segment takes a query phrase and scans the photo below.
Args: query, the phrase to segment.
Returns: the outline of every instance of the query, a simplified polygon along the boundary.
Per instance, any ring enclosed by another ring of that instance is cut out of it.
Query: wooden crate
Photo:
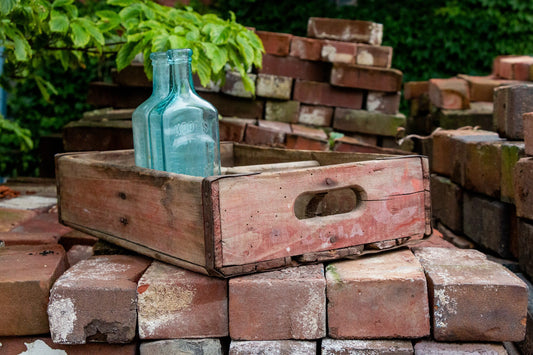
[[[431,233],[428,159],[421,156],[388,156],[371,154],[285,150],[243,145],[234,143],[221,145],[223,165],[234,166],[232,174],[201,178],[134,167],[133,150],[63,154],[56,157],[59,213],[61,223],[154,258],[198,272],[223,277],[366,253],[370,246],[382,248],[396,245],[398,241],[421,239]],[[273,168],[283,168],[284,162],[310,162],[311,167],[294,168],[291,164],[283,170],[253,168],[248,172],[249,165],[274,164]]]

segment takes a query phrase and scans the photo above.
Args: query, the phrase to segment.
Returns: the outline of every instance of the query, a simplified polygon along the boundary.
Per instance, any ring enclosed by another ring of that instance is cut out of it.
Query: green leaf
[[[89,33],[85,27],[81,24],[78,22],[71,22],[71,29],[72,31],[70,36],[73,43],[74,47],[82,47],[86,46],[89,42],[91,37],[90,37]]]
[[[106,4],[113,5],[122,7],[126,7],[131,5],[138,1],[139,0],[108,0]]]
[[[73,3],[75,1],[73,0],[55,0],[52,4],[52,8],[59,8],[64,7]]]
[[[13,32],[14,52],[16,60],[21,61],[23,61],[28,60],[32,53],[32,50],[27,40],[21,35],[15,32],[14,34]]]
[[[154,37],[152,41],[152,52],[161,52],[170,49],[169,37],[168,33],[164,33]]]
[[[145,47],[147,43],[150,39],[146,38],[141,41],[137,42],[128,42],[122,46],[117,55],[116,61],[117,65],[117,70],[120,71],[126,67],[132,62],[136,55],[144,51]]]
[[[202,42],[200,45],[205,55],[211,64],[212,72],[216,73],[223,69],[226,64],[228,59],[227,55],[227,51],[214,44],[206,42]]]
[[[229,26],[227,26],[211,23],[207,23],[202,29],[202,33],[207,34],[210,41],[215,44],[224,44],[228,42],[229,37],[231,33],[231,30]]]
[[[98,44],[103,45],[105,44],[105,40],[103,35],[101,31],[95,26],[94,22],[89,20],[85,18],[78,18],[77,20],[84,26],[86,30],[94,39]]]
[[[187,48],[190,46],[189,43],[186,38],[180,37],[182,36],[171,35],[167,37],[170,45],[170,49]]]
[[[62,13],[52,9],[51,13],[50,20],[49,24],[51,32],[64,33],[68,32],[69,26],[69,22],[70,24],[68,17]]]
[[[18,0],[4,0],[0,1],[0,14],[5,15],[9,14],[14,7],[17,1]]]
[[[99,27],[102,32],[107,32],[118,27],[121,23],[121,18],[116,12],[108,10],[102,10],[104,11],[100,11],[96,12],[96,14],[101,20],[99,24]]]

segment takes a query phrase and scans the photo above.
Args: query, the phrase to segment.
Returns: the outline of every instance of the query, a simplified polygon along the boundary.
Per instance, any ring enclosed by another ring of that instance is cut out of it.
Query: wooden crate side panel
[[[424,234],[427,230],[427,216],[426,203],[427,175],[423,170],[423,157],[406,157],[304,169],[295,171],[271,173],[222,179],[218,180],[221,235],[215,236],[215,240],[220,239],[222,246],[221,260],[216,261],[216,267],[244,264],[345,247]],[[294,212],[295,202],[299,195],[310,192],[321,192],[354,186],[362,189],[361,200],[358,207],[349,213],[304,219],[297,219]]]
[[[121,165],[102,163],[102,159],[98,160],[84,160],[83,155],[67,155],[58,159],[58,173],[60,219],[68,224],[83,226],[114,237],[126,240],[198,265],[205,265],[205,250],[201,193],[201,178],[192,178]]]

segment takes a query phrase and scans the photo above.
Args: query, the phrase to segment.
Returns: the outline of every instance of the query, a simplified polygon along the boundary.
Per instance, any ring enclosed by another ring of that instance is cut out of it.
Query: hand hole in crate
[[[349,186],[330,190],[322,191],[306,192],[297,196],[294,206],[294,214],[300,220],[305,219],[335,215],[349,213],[362,208],[364,199],[366,195],[365,191],[359,186]]]

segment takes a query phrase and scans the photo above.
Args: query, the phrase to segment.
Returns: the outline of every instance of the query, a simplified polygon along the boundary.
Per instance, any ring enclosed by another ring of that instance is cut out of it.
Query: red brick
[[[525,149],[525,153],[528,155],[533,156],[533,112],[529,113],[527,113],[523,114],[523,126]]]
[[[264,119],[270,121],[279,121],[283,122],[294,123],[298,122],[298,118],[300,106],[300,102],[292,100],[293,101],[270,101],[270,100],[266,102]]]
[[[406,100],[410,100],[421,97],[421,96],[425,95],[429,95],[429,81],[411,81],[413,82],[408,82],[404,84],[404,89],[403,93]]]
[[[533,222],[529,220],[523,219],[518,219],[518,244],[519,250],[518,254],[518,259],[521,270],[531,279],[533,279]],[[533,343],[531,345],[533,348]]]
[[[527,320],[526,331],[526,335],[525,339],[521,342],[515,344],[522,353],[523,354],[533,354],[533,286],[523,275],[519,274],[517,275],[528,285],[529,293],[529,299]],[[531,279],[531,272],[530,277]]]
[[[273,32],[263,31],[257,31],[255,32],[261,40],[266,53],[271,55],[282,56],[288,56],[290,51],[290,45],[293,35],[291,34]]]
[[[219,339],[176,339],[172,340],[164,340],[142,343],[140,347],[140,355],[156,355],[179,354],[202,354],[209,355],[222,354],[222,346]]]
[[[229,355],[238,355],[261,354],[303,354],[315,354],[317,351],[317,346],[316,342],[307,341],[287,340],[256,341],[238,341],[232,340],[230,344]]]
[[[245,131],[247,126],[255,124],[257,120],[251,119],[227,118],[221,118],[219,121],[219,129],[220,141],[225,141],[242,142],[244,139]]]
[[[326,298],[325,293],[326,283],[322,265],[311,265],[233,278],[229,280],[229,325],[231,338],[237,340],[257,340],[316,339],[324,337],[326,333]]]
[[[495,131],[493,115],[493,102],[470,102],[470,108],[462,110],[453,109],[453,110],[445,109],[441,109],[431,116],[434,123],[443,129],[458,129],[464,127],[478,127],[484,130]]]
[[[507,57],[502,57],[499,61],[499,67],[498,75],[503,78],[508,79],[520,80],[525,81],[530,80],[529,75],[529,68],[533,63],[533,57],[527,56],[509,56]]]
[[[51,338],[47,337],[0,337],[0,353],[3,355],[38,354],[55,354],[59,355],[63,354],[74,355],[100,354],[111,355],[137,355],[137,343],[125,344],[116,344],[96,343],[80,345],[73,345],[57,344],[53,343]]]
[[[376,91],[369,91],[367,95],[366,104],[366,109],[369,111],[378,112],[395,115],[399,112],[400,105],[401,93],[388,93]]]
[[[476,76],[464,75],[460,74],[458,77],[467,81],[469,88],[470,102],[476,102],[480,101],[485,102],[493,102],[494,98],[494,89],[500,86],[503,86],[519,82],[497,78],[493,75],[485,76]]]
[[[67,266],[64,249],[59,245],[55,244],[30,246],[22,245],[0,248],[0,306],[2,313],[0,320],[0,336],[13,336],[30,335],[47,333],[49,328],[48,318],[46,313],[50,289],[55,281],[65,270]]]
[[[501,169],[502,165],[501,156],[501,141],[482,141],[480,142],[470,142],[466,143],[466,154],[464,163],[465,173],[465,178],[463,187],[469,190],[483,194],[491,197],[500,198],[501,174]]]
[[[111,69],[111,74],[113,82],[119,85],[124,86],[145,87],[152,88],[152,81],[148,79],[145,73],[143,63],[134,62],[119,72],[114,68]]]
[[[433,229],[431,235],[427,238],[418,243],[415,244],[411,246],[411,248],[422,247],[432,247],[451,248],[455,248],[456,246],[446,239],[443,235],[440,230],[434,229]],[[439,223],[439,227],[441,226]]]
[[[333,113],[333,107],[321,106],[300,104],[300,109],[298,122],[304,124],[318,126],[323,126],[328,127],[331,125]]]
[[[514,194],[515,190],[514,185],[514,168],[519,159],[525,156],[524,142],[514,141],[505,141],[500,144],[501,154],[501,165],[500,169],[501,173],[500,184],[500,200],[507,203],[514,203]]]
[[[296,80],[293,95],[293,99],[307,104],[321,105],[325,106],[342,107],[357,109],[362,108],[363,96],[363,91],[349,88],[341,88],[332,86],[327,83],[312,81]]]
[[[331,72],[330,84],[338,86],[356,88],[378,91],[393,92],[397,92],[401,90],[402,80],[402,72],[395,69],[387,69],[363,66],[351,65],[335,63]]]
[[[288,149],[306,150],[327,151],[329,150],[329,144],[327,140],[295,134],[287,134],[286,137],[285,147]]]
[[[56,282],[51,290],[48,311],[51,335],[54,342],[64,344],[82,344],[93,341],[104,341],[110,343],[127,343],[132,341],[136,334],[137,304],[137,282],[146,268],[149,266],[150,260],[140,257],[124,255],[109,255],[105,256],[95,256],[79,262],[64,273]]]
[[[454,109],[461,110],[470,108],[470,101],[468,84],[464,79],[456,78],[449,78],[447,79],[429,79],[429,97],[431,102],[435,107],[445,109]]]
[[[519,85],[512,85],[499,87],[494,90],[494,116],[497,129],[501,136],[513,140],[524,140],[523,113],[533,112],[533,100],[530,99],[533,97],[533,85],[527,84],[521,84]]]
[[[71,231],[72,229],[59,223],[58,216],[57,212],[49,211],[51,212],[42,213],[38,214],[32,218],[20,224],[11,230],[11,232],[28,233],[53,233],[58,237]]]
[[[395,137],[398,133],[400,128],[405,127],[406,121],[404,114],[389,115],[377,112],[372,112],[364,110],[357,110],[341,108],[336,108],[334,112],[334,118],[333,127],[338,130],[351,132],[355,132],[385,136],[390,136]]]
[[[59,239],[59,243],[63,246],[65,250],[69,250],[72,246],[77,245],[84,245],[93,246],[98,240],[98,238],[93,236],[76,230],[73,230],[69,232],[62,235]]]
[[[322,41],[317,39],[302,37],[294,36],[291,41],[290,50],[290,55],[304,60],[310,60],[317,61],[321,60]]]
[[[481,354],[502,355],[506,355],[508,354],[503,345],[499,344],[481,343],[440,343],[428,340],[422,340],[414,345],[415,354],[438,354],[442,355],[465,354]]]
[[[393,48],[388,46],[376,46],[372,45],[358,44],[356,48],[355,64],[359,65],[363,65],[372,66],[383,68],[390,68],[392,63]]]
[[[328,82],[331,69],[331,64],[326,62],[310,61],[304,60],[294,57],[281,57],[265,54],[262,59],[262,67],[258,71],[259,74],[268,74],[306,80]]]
[[[252,125],[248,125],[246,129],[244,141],[246,144],[255,145],[263,145],[277,147],[283,147],[285,140],[285,132],[269,128],[256,126]]]
[[[285,122],[275,121],[259,120],[257,125],[260,127],[266,128],[278,131],[285,133],[292,133],[292,125],[289,123]]]
[[[58,236],[54,233],[40,233],[36,232],[30,233],[3,232],[2,232],[0,232],[0,241],[4,242],[5,246],[22,245],[31,245],[50,244],[54,244],[58,242]]]
[[[88,92],[87,103],[94,106],[99,107],[130,108],[134,108],[138,106],[147,99],[151,95],[152,89],[151,87],[142,87],[120,86],[120,85],[103,82],[90,82]]]
[[[381,45],[383,33],[383,28],[382,24],[367,21],[340,19],[312,17],[308,19],[307,36],[317,38],[349,42],[361,42],[376,45]]]
[[[461,233],[463,229],[463,213],[462,209],[463,199],[463,193],[462,188],[445,177],[432,174],[430,188],[431,186],[432,213],[435,218],[440,221],[449,228],[456,232]]]
[[[347,338],[356,339],[375,338],[415,338],[429,335],[430,331],[427,288],[425,276],[420,264],[411,252],[407,250],[379,255],[364,257],[355,260],[336,262],[328,265],[326,270],[328,307],[328,335],[333,338]]]
[[[533,220],[533,160],[532,156],[527,158],[522,158],[516,163],[514,173],[515,178],[514,182],[515,192],[515,201],[517,216]]]
[[[253,96],[252,92],[245,90],[243,81],[241,75],[237,72],[231,71],[227,71],[226,73],[224,85],[221,87],[221,91],[226,94],[232,96],[244,98],[252,98]],[[247,74],[251,81],[255,84],[256,78],[256,74]]]
[[[486,342],[519,341],[524,339],[528,297],[526,285],[517,277],[501,265],[487,260],[485,255],[475,250],[452,249],[446,248],[420,248],[415,250],[415,254],[423,266],[428,279],[430,306],[432,317],[433,338],[438,341],[467,341]]]
[[[198,94],[213,105],[217,110],[219,114],[225,117],[231,117],[248,118],[259,119],[263,117],[264,104],[264,100],[252,100],[239,98],[226,95],[208,92],[199,92]]]
[[[355,64],[355,56],[357,48],[357,44],[356,43],[336,41],[324,40],[321,50],[321,60],[333,63],[338,63]]]
[[[72,266],[81,261],[89,258],[94,255],[94,251],[92,246],[86,245],[74,245],[67,251],[67,255],[68,265]]]
[[[72,121],[63,127],[63,139],[65,151],[81,151],[104,150],[110,150],[133,149],[132,124],[130,120],[107,120],[98,121],[80,120],[78,121]]]
[[[5,198],[0,200],[0,208],[8,208],[26,210],[35,210],[39,212],[47,211],[57,203],[57,198],[37,195],[22,195],[22,194],[17,197],[11,198]]]
[[[451,230],[444,225],[442,223],[438,222],[436,227],[442,234],[444,240],[445,240],[455,247],[463,249],[474,249],[474,244],[467,238],[461,235],[456,234]],[[439,245],[433,245],[436,247],[444,247]],[[420,246],[426,246],[425,244]]]
[[[291,98],[293,79],[289,77],[284,76],[280,76],[265,74],[258,74],[256,82],[256,95],[259,96],[269,98],[273,98],[285,100],[289,100]]]
[[[404,340],[347,340],[329,339],[327,338],[322,341],[321,348],[321,354],[326,355],[364,354],[381,355],[391,354],[402,355],[413,355],[413,347],[410,341]]]
[[[291,127],[292,133],[303,136],[325,140],[327,141],[328,137],[328,135],[324,130],[307,126],[295,124],[291,124]]]
[[[393,154],[397,152],[384,148],[380,147],[375,144],[369,144],[364,142],[359,139],[353,137],[347,136],[343,136],[343,137],[336,139],[334,144],[333,151],[344,152],[371,153],[384,154]]]
[[[154,261],[138,282],[137,290],[138,294],[138,321],[139,335],[141,339],[207,338],[228,336],[227,280],[219,279],[199,274],[170,265]]]

